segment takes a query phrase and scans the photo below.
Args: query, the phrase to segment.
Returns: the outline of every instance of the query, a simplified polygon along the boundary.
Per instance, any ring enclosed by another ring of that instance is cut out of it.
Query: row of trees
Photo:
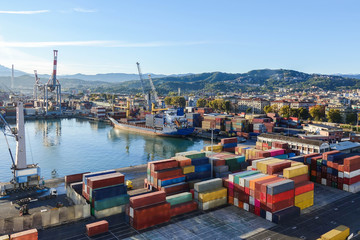
[[[284,106],[279,109],[277,105],[272,105],[274,106],[265,106],[264,108],[264,112],[267,113],[277,113],[282,117],[286,118],[291,117],[296,117],[303,120],[309,118],[309,113],[308,109],[302,107],[300,108],[291,108],[287,105]]]
[[[230,101],[225,101],[221,99],[210,100],[210,101],[207,100],[203,98],[197,100],[197,107],[209,107],[217,111],[224,111],[229,112],[231,109],[231,105]]]
[[[314,106],[310,111],[305,108],[291,108],[287,105],[283,106],[279,110],[277,105],[272,106],[265,106],[264,109],[265,113],[278,113],[282,117],[286,118],[291,117],[296,117],[302,120],[309,119],[313,119],[316,121],[324,121],[327,119],[328,122],[335,123],[343,123],[343,118],[339,109],[330,109],[326,114],[324,106]],[[353,112],[346,114],[345,122],[349,124],[356,124],[357,120],[357,114],[354,112]]]

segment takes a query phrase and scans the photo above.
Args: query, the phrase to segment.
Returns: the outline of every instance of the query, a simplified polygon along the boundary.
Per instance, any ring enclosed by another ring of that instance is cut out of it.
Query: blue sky
[[[53,49],[59,49],[58,74],[82,73],[87,74],[117,72],[136,73],[136,62],[140,61],[143,72],[170,74],[175,73],[195,73],[216,71],[229,72],[246,72],[253,69],[270,68],[279,68],[292,69],[312,73],[360,73],[360,1],[306,0],[299,1],[279,0],[255,0],[251,1],[231,0],[220,1],[204,0],[161,1],[157,0],[133,0],[129,1],[107,0],[15,1],[2,1],[0,8],[0,64],[9,67],[14,63],[16,69],[31,72],[36,68],[40,74],[51,74]]]

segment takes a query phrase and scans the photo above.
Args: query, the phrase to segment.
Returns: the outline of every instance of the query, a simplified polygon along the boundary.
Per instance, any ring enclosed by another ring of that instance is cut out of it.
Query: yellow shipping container
[[[300,162],[292,161],[291,163],[291,167],[297,166],[304,165],[304,164]]]
[[[216,152],[221,152],[223,148],[222,145],[213,145],[213,151]],[[211,151],[212,147],[210,146],[206,146],[205,149],[205,151]]]
[[[314,198],[314,191],[308,191],[310,192],[306,192],[302,194],[295,196],[295,204],[298,203],[302,202],[308,200],[306,199]]]
[[[343,225],[341,225],[336,228],[322,235],[321,234],[321,239],[324,240],[345,240],[350,234],[350,229],[347,227]]]
[[[201,193],[199,193],[199,201],[202,202],[206,202],[222,198],[227,197],[227,188],[220,188],[214,191],[209,191]]]
[[[182,167],[183,173],[184,174],[192,173],[195,172],[195,166],[191,165],[187,166]]]
[[[290,178],[305,174],[309,173],[308,172],[308,166],[306,165],[300,165],[298,166],[291,167],[289,168],[285,168],[283,171],[283,176],[286,178]]]
[[[302,210],[309,207],[314,205],[314,198],[309,198],[311,199],[308,199],[304,201],[297,203],[294,204],[295,206],[300,208]]]
[[[268,159],[270,160],[261,161],[256,163],[256,166],[257,170],[261,171],[263,173],[267,173],[267,165],[272,163],[283,162],[283,160],[279,159]]]

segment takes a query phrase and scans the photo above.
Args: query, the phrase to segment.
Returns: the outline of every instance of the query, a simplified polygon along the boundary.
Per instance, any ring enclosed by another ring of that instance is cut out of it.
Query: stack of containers
[[[235,151],[235,147],[237,147],[237,137],[233,137],[235,138],[227,138],[221,139],[221,143],[220,141],[219,145],[222,145],[223,149],[223,151],[227,152],[231,152],[234,153]]]
[[[129,222],[131,226],[137,230],[141,230],[156,225],[167,222],[171,219],[170,218],[171,204],[166,201],[166,196],[165,192],[161,191],[156,191],[158,192],[153,192],[137,196],[131,197],[130,200],[129,207],[126,211],[129,218]]]
[[[285,179],[271,175],[264,174],[259,171],[246,171],[229,175],[229,178],[225,184],[229,189],[229,196],[233,194],[233,204],[257,215],[277,223],[285,221],[291,217],[298,216],[300,213],[300,209],[294,206],[294,181],[289,179]]]
[[[194,184],[194,197],[198,204],[200,210],[207,210],[220,206],[227,204],[227,189],[223,187],[223,182],[221,178],[216,178],[210,180],[199,182]]]
[[[177,160],[173,159],[165,159],[167,160],[162,160],[158,161],[150,162],[148,164],[147,172],[148,176],[147,180],[150,185],[158,189],[160,189],[163,187],[176,184],[179,183],[185,182],[185,175],[183,175],[183,169],[179,167],[179,164]]]
[[[230,120],[226,120],[225,123],[225,131],[227,131],[228,132],[233,130],[232,126],[232,122]]]
[[[253,123],[253,132],[256,133],[266,133],[266,128],[264,124],[262,123]]]
[[[216,116],[215,119],[215,128],[221,130],[221,131],[225,131],[225,123],[226,117],[225,115],[223,116]]]
[[[184,193],[180,193],[169,196],[166,197],[166,201],[171,204],[170,215],[172,217],[194,211],[198,209],[198,205],[197,202],[193,201],[193,198],[192,193],[188,192],[182,192]]]
[[[236,117],[235,117],[231,119],[232,125],[233,130],[237,132],[248,132],[249,130],[249,123],[248,119]]]
[[[189,151],[191,152],[187,152],[177,153],[176,156],[177,157],[181,156],[184,157],[191,159],[191,165],[194,166],[194,172],[188,173],[183,176],[186,176],[186,181],[201,180],[207,179],[211,177],[211,165],[209,162],[209,158],[207,157],[205,152]]]
[[[201,115],[198,113],[186,113],[186,118],[188,122],[191,127],[200,127],[201,123]]]
[[[116,172],[107,174],[95,176],[90,176],[86,177],[87,182],[87,186],[90,192],[88,200],[91,202],[91,214],[98,218],[104,217],[123,212],[125,210],[125,206],[129,201],[129,196],[127,193],[127,187],[124,183],[124,175],[120,173]]]
[[[215,176],[216,177],[221,178],[225,177],[232,172],[234,172],[238,171],[242,169],[246,169],[247,165],[247,163],[244,156],[240,156],[224,152],[224,153],[215,154],[211,156],[213,168]]]
[[[107,170],[105,171],[94,172],[92,173],[83,174],[82,179],[83,186],[82,190],[82,194],[83,196],[86,200],[90,201],[90,189],[87,183],[87,179],[88,177],[92,177],[104,175],[109,174],[116,173],[116,171],[114,170]]]
[[[292,179],[295,183],[295,203],[294,201],[295,206],[299,207],[301,210],[311,206],[314,204],[314,184],[310,182],[309,183],[309,178],[308,174],[309,170],[307,165],[297,165],[299,166],[288,167],[290,168],[285,168],[283,171],[283,176],[288,179]]]
[[[344,163],[343,167],[344,171],[343,186],[343,190],[355,193],[360,191],[360,156],[353,156],[344,159]]]
[[[304,155],[304,162],[310,166],[309,173],[310,171],[310,180],[318,183],[336,188],[347,191],[355,193],[360,191],[360,156],[357,155],[349,157],[346,157],[346,154],[336,151],[332,151],[326,152],[321,155],[315,154]]]
[[[207,130],[211,129],[215,129],[216,125],[215,120],[215,116],[204,116],[204,120],[202,122],[202,129]]]

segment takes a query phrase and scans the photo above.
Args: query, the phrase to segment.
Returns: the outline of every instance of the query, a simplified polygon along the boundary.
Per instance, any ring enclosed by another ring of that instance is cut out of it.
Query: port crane
[[[45,93],[45,89],[44,84],[43,85],[40,81],[40,78],[38,77],[37,70],[34,70],[35,81],[33,93],[33,97],[34,101],[38,101],[39,97],[41,100],[41,94],[42,92],[42,97],[45,102],[45,98],[44,100]],[[45,106],[45,103],[44,104]]]
[[[1,185],[1,192],[8,190],[10,190],[28,187],[38,186],[40,178],[40,168],[35,164],[27,164],[26,151],[25,134],[24,117],[24,113],[23,102],[19,101],[18,100],[16,108],[16,119],[17,121],[16,128],[12,128],[7,122],[2,114],[0,112],[0,127],[5,137],[6,142],[12,163],[13,178],[10,182],[10,184]],[[16,141],[16,154],[15,159],[12,153],[7,137],[14,137]]]
[[[48,116],[49,108],[49,92],[51,93],[55,93],[55,105],[54,105],[59,114],[62,114],[61,103],[61,85],[59,81],[57,79],[57,64],[58,50],[53,50],[54,55],[53,66],[53,71],[51,76],[46,84],[45,89],[45,94],[44,98],[46,98],[45,105],[46,116],[47,114]]]
[[[140,63],[138,62],[136,62],[139,76],[141,83],[142,91],[143,95],[145,98],[147,106],[147,110],[151,110],[151,103],[150,92],[145,91],[144,81],[141,70],[140,65]]]

